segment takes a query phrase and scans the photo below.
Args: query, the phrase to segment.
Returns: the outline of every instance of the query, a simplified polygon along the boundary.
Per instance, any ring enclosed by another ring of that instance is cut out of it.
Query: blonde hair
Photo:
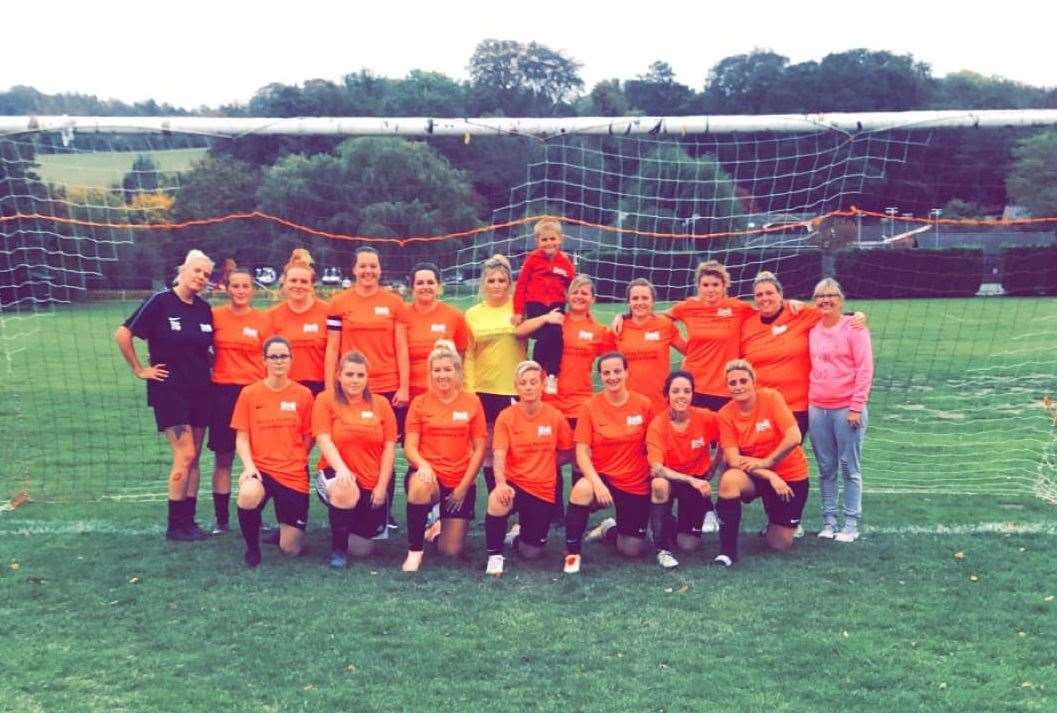
[[[774,273],[767,271],[760,271],[753,280],[753,288],[755,292],[757,285],[769,283],[773,285],[779,294],[784,294],[782,285]]]
[[[725,266],[721,263],[715,260],[710,260],[699,263],[695,271],[695,287],[699,285],[702,277],[706,275],[717,277],[722,281],[724,288],[729,289],[731,282],[730,274]]]
[[[199,260],[203,260],[209,264],[210,272],[214,268],[215,264],[213,260],[208,257],[204,252],[198,249],[190,249],[186,255],[183,263],[176,268],[176,273],[172,283],[174,286],[178,284],[180,273],[194,261]]]
[[[445,345],[443,346],[436,346],[430,353],[427,358],[427,367],[430,377],[430,381],[432,381],[432,368],[435,362],[443,359],[447,359],[451,360],[458,378],[461,384],[463,376],[463,365],[462,360],[458,353]]]
[[[540,220],[535,224],[533,229],[534,237],[538,240],[544,232],[550,231],[555,232],[560,236],[562,236],[562,225],[558,219],[550,217],[547,217]]]
[[[739,358],[728,361],[724,369],[724,376],[735,370],[740,370],[748,372],[753,382],[756,383],[756,373],[751,363],[744,359]]]
[[[837,293],[843,301],[845,296],[842,288],[838,281],[830,277],[826,277],[819,281],[814,288],[813,292],[813,296],[817,296],[821,291],[832,291]]]
[[[573,292],[585,286],[589,287],[593,297],[595,293],[595,286],[592,278],[584,274],[578,274],[571,280],[566,292],[567,299]]]
[[[486,294],[486,281],[488,273],[494,271],[498,270],[502,272],[506,275],[508,282],[508,298],[514,289],[514,284],[510,262],[504,255],[496,254],[484,261],[482,265],[479,292],[478,296],[480,301],[484,301]]]
[[[534,371],[540,373],[542,377],[543,370],[542,366],[537,362],[532,360],[525,360],[518,363],[514,372],[514,381],[515,385],[523,374]]]

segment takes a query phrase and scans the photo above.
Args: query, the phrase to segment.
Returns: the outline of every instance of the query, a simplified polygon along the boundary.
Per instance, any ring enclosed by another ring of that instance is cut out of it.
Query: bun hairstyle
[[[774,273],[769,271],[760,271],[753,280],[753,290],[760,284],[771,283],[779,294],[784,294],[782,285]]]
[[[203,260],[207,262],[212,270],[215,265],[214,261],[207,256],[204,252],[198,249],[191,249],[186,255],[183,263],[176,268],[176,274],[172,282],[174,286],[178,284],[179,276],[186,267],[194,261],[199,260]]]
[[[312,274],[312,279],[315,279],[314,261],[308,250],[304,248],[295,248],[292,252],[283,270],[283,277],[285,278],[287,271],[292,268],[307,268]]]
[[[511,266],[509,260],[504,256],[500,254],[496,254],[484,261],[482,265],[479,293],[479,299],[484,302],[486,293],[485,286],[485,280],[489,272],[498,270],[505,273],[508,283],[508,294],[512,294],[514,289],[514,284]]]

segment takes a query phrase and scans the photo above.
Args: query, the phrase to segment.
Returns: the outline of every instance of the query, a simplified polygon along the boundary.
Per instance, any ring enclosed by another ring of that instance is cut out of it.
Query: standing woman
[[[566,419],[557,409],[541,400],[544,387],[544,374],[542,366],[533,360],[518,364],[514,374],[515,387],[518,393],[518,402],[506,408],[497,418],[493,442],[496,486],[489,496],[485,527],[488,558],[486,574],[500,576],[504,569],[504,544],[508,516],[516,509],[519,514],[519,530],[514,542],[520,555],[528,559],[536,559],[542,555],[550,527],[555,503],[555,480],[558,475],[558,453],[563,450],[565,457],[572,447],[572,432]]]
[[[179,268],[172,288],[147,298],[115,333],[115,342],[136,378],[147,381],[147,402],[154,410],[157,429],[165,434],[172,452],[172,461],[168,481],[168,521],[166,538],[178,541],[200,540],[208,536],[194,521],[199,477],[199,460],[202,441],[210,414],[210,371],[213,334],[212,312],[209,306],[199,295],[207,286],[214,263],[200,250],[191,250]],[[147,341],[150,366],[142,366],[132,342],[133,336]]]
[[[327,323],[328,336],[325,354],[324,374],[327,388],[333,388],[339,357],[350,351],[357,351],[364,355],[371,365],[373,390],[389,400],[397,417],[398,437],[402,434],[409,397],[409,361],[405,305],[399,296],[380,287],[381,267],[378,252],[370,247],[361,247],[356,251],[354,269],[355,284],[334,297],[330,304]],[[390,526],[395,528],[396,524],[392,517],[392,487],[388,503],[389,513],[387,519]]]
[[[281,282],[284,301],[274,306],[268,313],[271,323],[271,334],[285,337],[290,342],[293,354],[289,377],[308,388],[315,396],[323,391],[325,379],[325,358],[328,339],[327,320],[329,304],[316,296],[314,287],[315,279],[314,262],[308,251],[298,247],[292,253],[283,271]]]
[[[671,347],[684,354],[686,343],[670,318],[654,313],[656,294],[654,286],[645,278],[637,278],[628,283],[626,298],[631,318],[624,320],[615,347],[628,358],[629,366],[628,386],[631,390],[650,397],[656,414],[665,411],[668,407],[665,397],[666,390],[664,386],[671,367]]]
[[[584,476],[571,489],[566,519],[566,555],[564,569],[565,573],[579,573],[581,561],[581,543],[592,508],[614,507],[616,517],[604,520],[590,535],[589,539],[609,538],[614,532],[617,551],[629,557],[639,556],[643,552],[650,511],[650,469],[646,459],[645,437],[648,426],[654,416],[650,399],[627,389],[627,361],[621,353],[611,352],[599,357],[598,368],[604,390],[590,399],[581,412],[574,435],[577,462]]]
[[[765,536],[767,544],[774,550],[785,551],[791,549],[808,495],[808,464],[800,445],[802,438],[797,422],[779,390],[757,386],[757,377],[752,365],[747,360],[737,359],[727,363],[725,371],[732,400],[719,411],[720,443],[727,468],[721,476],[716,510],[720,523],[720,553],[713,562],[730,568],[737,560],[742,504],[761,497],[768,520]]]
[[[245,564],[254,568],[261,562],[260,539],[261,512],[269,499],[274,499],[275,514],[280,526],[279,545],[284,555],[295,556],[301,554],[308,515],[308,455],[312,444],[311,425],[313,398],[308,388],[288,378],[293,351],[284,337],[272,336],[265,341],[263,349],[266,378],[242,389],[235,406],[230,426],[236,431],[236,449],[243,465],[243,472],[239,478],[238,517],[241,531],[246,543]]]
[[[454,344],[456,351],[463,355],[466,351],[469,337],[466,321],[462,313],[438,299],[442,292],[439,269],[434,263],[423,262],[415,265],[411,273],[409,283],[411,287],[412,301],[406,310],[407,324],[407,335],[410,370],[409,386],[411,400],[428,389],[428,372],[427,359],[439,340],[447,340]]]
[[[679,564],[671,553],[676,546],[685,552],[699,548],[706,514],[712,511],[710,478],[713,467],[710,452],[711,447],[719,441],[718,421],[714,411],[693,407],[694,377],[688,372],[680,370],[669,373],[663,387],[666,403],[665,409],[657,414],[649,426],[646,437],[647,457],[651,471],[651,527],[657,550],[657,561],[663,568],[670,568]],[[678,521],[672,517],[673,502],[678,502]]]
[[[349,548],[356,557],[368,556],[373,551],[373,538],[385,530],[388,486],[393,472],[397,431],[395,413],[387,400],[369,390],[369,364],[362,354],[350,351],[340,359],[334,388],[319,395],[313,407],[313,432],[322,453],[318,464],[317,493],[328,509],[332,543],[329,563],[332,568],[339,569],[346,567]]]
[[[229,272],[227,286],[229,305],[213,308],[214,349],[215,355],[212,380],[212,410],[207,447],[214,453],[213,500],[216,521],[211,534],[221,534],[228,531],[232,465],[234,460],[236,435],[230,424],[236,401],[243,387],[260,380],[266,375],[261,353],[262,345],[268,334],[271,325],[268,315],[251,307],[254,291],[252,278],[248,270],[236,268]]]
[[[567,295],[567,312],[562,323],[563,345],[558,375],[556,395],[545,394],[545,400],[555,406],[566,418],[571,429],[575,430],[578,418],[584,406],[594,394],[593,371],[596,358],[614,348],[613,333],[594,319],[591,310],[595,301],[594,284],[590,277],[580,273],[570,283]],[[559,473],[555,485],[555,518],[564,525],[562,506],[564,498],[563,479]],[[582,476],[575,461],[572,467],[572,482],[577,481]],[[552,318],[545,315],[536,320]]]
[[[484,410],[478,397],[463,388],[461,358],[445,346],[434,350],[429,356],[430,390],[415,399],[409,410],[406,425],[405,454],[414,471],[407,477],[407,526],[409,551],[401,569],[406,572],[418,571],[422,561],[426,522],[430,510],[435,503],[440,503],[442,525],[436,547],[443,556],[459,555],[464,547],[469,523],[475,518],[476,476],[484,456],[486,433]]]
[[[480,301],[465,312],[469,338],[466,350],[465,373],[465,389],[476,394],[484,410],[489,435],[499,413],[513,402],[516,394],[511,378],[517,365],[526,359],[526,341],[524,337],[540,325],[537,320],[528,320],[515,327],[513,305],[513,281],[509,262],[503,255],[496,255],[484,261],[481,272]],[[485,453],[484,473],[487,490],[491,492],[495,484],[491,453]]]
[[[851,317],[842,315],[844,295],[839,282],[827,277],[815,286],[814,299],[822,318],[810,331],[811,370],[809,392],[809,416],[811,443],[819,469],[823,526],[817,537],[852,543],[858,538],[861,515],[861,448],[868,422],[867,404],[873,377],[873,356],[869,330],[854,328]],[[843,471],[845,523],[837,532],[837,469]]]

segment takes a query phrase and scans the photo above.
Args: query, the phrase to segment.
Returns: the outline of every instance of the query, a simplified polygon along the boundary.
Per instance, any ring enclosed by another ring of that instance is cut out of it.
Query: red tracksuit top
[[[567,288],[575,274],[575,269],[567,254],[559,250],[553,258],[548,258],[541,249],[536,249],[527,255],[517,279],[514,297],[514,313],[524,315],[526,302],[534,302],[544,304],[561,303],[565,301]]]

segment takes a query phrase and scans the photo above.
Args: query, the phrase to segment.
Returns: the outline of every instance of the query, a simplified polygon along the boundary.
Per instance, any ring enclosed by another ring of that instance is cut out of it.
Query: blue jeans
[[[867,409],[863,409],[859,428],[853,430],[848,423],[848,408],[829,409],[809,406],[809,427],[812,448],[819,468],[822,518],[825,524],[835,526],[837,519],[837,472],[839,467],[844,473],[844,509],[846,521],[856,526],[861,517],[862,478],[861,473],[861,448],[868,422]]]

